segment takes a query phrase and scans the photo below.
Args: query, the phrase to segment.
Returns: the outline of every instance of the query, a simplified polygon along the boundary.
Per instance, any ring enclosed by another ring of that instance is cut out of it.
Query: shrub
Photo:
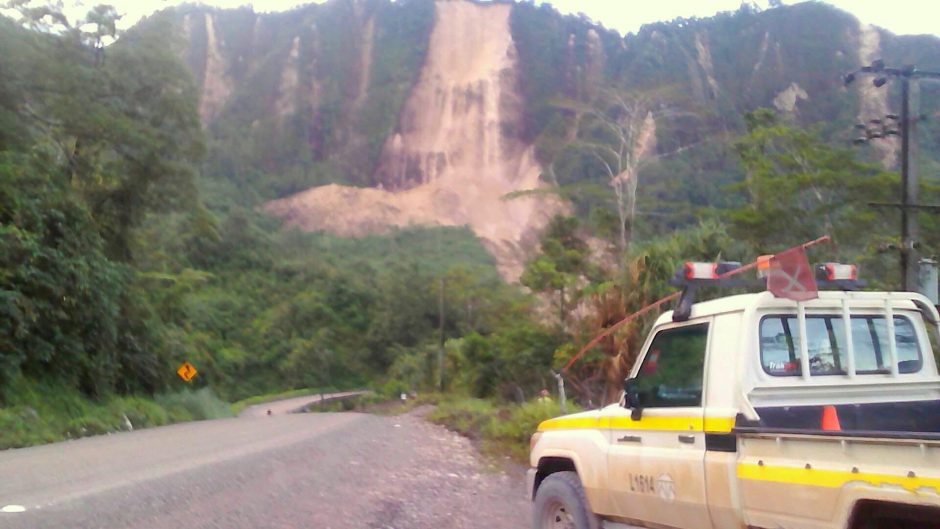
[[[428,414],[428,418],[434,422],[441,424],[472,439],[480,439],[488,424],[498,412],[495,405],[485,400],[468,398],[470,399],[448,399],[440,402],[438,406]]]
[[[519,405],[511,404],[498,406],[490,401],[478,399],[449,399],[441,402],[427,417],[433,421],[472,439],[484,441],[484,450],[491,452],[507,453],[520,460],[524,460],[527,456],[529,438],[536,430],[540,422],[561,415],[560,406],[554,402],[530,402]],[[580,411],[572,408],[571,412]]]
[[[78,418],[72,419],[68,424],[66,430],[68,437],[76,438],[104,434],[117,430],[99,418],[88,416]]]
[[[220,399],[208,387],[193,391],[187,389],[174,393],[156,396],[156,402],[165,409],[171,422],[179,422],[183,420],[202,420],[232,417],[233,413],[229,405]]]
[[[0,409],[0,444],[0,449],[16,448],[55,441],[57,437],[54,432],[44,420],[38,415],[34,409],[26,406],[19,406],[11,408]]]
[[[554,402],[529,402],[503,409],[509,413],[499,415],[497,419],[490,422],[484,434],[488,437],[499,439],[510,443],[519,444],[527,447],[530,436],[536,431],[539,424],[543,421],[561,415],[560,406]]]
[[[112,403],[112,407],[121,414],[122,418],[126,417],[134,429],[151,427],[164,425],[170,422],[168,411],[156,403],[150,400],[138,397],[124,397],[115,399]]]

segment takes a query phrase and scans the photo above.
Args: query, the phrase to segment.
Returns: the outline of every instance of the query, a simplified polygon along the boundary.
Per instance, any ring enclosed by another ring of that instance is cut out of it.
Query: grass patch
[[[7,406],[0,409],[0,449],[17,448],[77,438],[157,426],[184,421],[227,417],[232,415],[228,405],[217,397],[207,388],[194,391],[187,390],[158,396],[154,399],[138,396],[108,396],[99,400],[91,400],[74,389],[50,382],[36,382],[21,378],[13,382],[6,392]]]
[[[530,435],[535,432],[539,422],[562,415],[559,405],[554,402],[532,402],[521,404],[498,404],[488,400],[465,398],[445,398],[438,403],[437,407],[428,414],[428,419],[481,443],[483,450],[491,454],[508,455],[520,462],[527,461]],[[581,411],[570,408],[569,412]]]
[[[187,389],[174,393],[158,395],[155,401],[166,410],[172,422],[226,418],[235,416],[230,405],[217,397],[208,387],[193,391]]]
[[[233,414],[237,415],[245,408],[249,406],[280,400],[311,395],[317,395],[323,393],[332,393],[338,391],[333,388],[303,388],[281,392],[258,395],[237,401],[231,404],[231,410]]]

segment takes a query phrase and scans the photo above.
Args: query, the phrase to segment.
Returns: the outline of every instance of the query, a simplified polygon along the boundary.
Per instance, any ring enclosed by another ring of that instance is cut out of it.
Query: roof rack
[[[740,262],[699,263],[688,262],[681,265],[669,283],[683,288],[672,316],[674,322],[688,321],[695,298],[696,290],[701,287],[738,288],[767,287],[767,276],[748,279],[732,272],[742,267]],[[858,279],[856,265],[827,262],[813,265],[815,283],[819,290],[831,290],[854,291],[866,285],[866,281]],[[893,293],[885,299],[884,310],[888,348],[887,352],[890,375],[895,377],[899,375],[897,344],[894,332],[894,308],[891,304],[902,296]],[[812,376],[806,334],[806,316],[804,303],[797,301],[796,306],[798,319],[800,372],[801,377],[806,380]],[[856,377],[855,355],[851,325],[843,325],[846,350],[846,375],[850,378]],[[934,308],[918,295],[912,292],[910,299],[928,322],[933,324],[940,339],[940,320],[934,317]],[[843,298],[841,304],[841,318],[849,323],[852,317],[848,298]]]
[[[668,283],[674,286],[681,287],[682,291],[673,313],[673,321],[679,322],[689,320],[697,289],[701,287],[736,288],[767,288],[767,280],[760,269],[756,278],[749,279],[738,275],[728,275],[733,271],[742,267],[741,263],[736,261],[725,261],[716,263],[698,262],[687,262],[680,266]],[[854,291],[868,284],[857,277],[857,267],[853,265],[830,262],[814,264],[815,282],[818,290],[831,290]]]

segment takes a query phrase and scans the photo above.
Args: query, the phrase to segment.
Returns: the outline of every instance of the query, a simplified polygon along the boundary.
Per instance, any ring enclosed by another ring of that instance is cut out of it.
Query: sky
[[[575,14],[582,12],[591,19],[623,34],[637,31],[643,24],[674,19],[678,17],[707,17],[721,11],[735,10],[742,4],[741,0],[536,0],[550,3],[563,13]],[[898,34],[915,34],[926,33],[940,35],[940,2],[928,0],[830,0],[825,1],[853,14],[863,22],[880,26]],[[87,0],[80,2],[87,6],[99,3],[110,3],[125,15],[120,24],[122,30],[131,26],[143,17],[163,8],[184,2],[178,0]],[[280,11],[311,2],[311,0],[202,0],[204,4],[232,8],[250,4],[258,12]],[[751,2],[765,9],[769,0],[756,0]],[[68,7],[77,4],[76,0],[63,0]],[[793,4],[794,0],[784,0],[783,4]],[[73,13],[82,13],[88,9],[80,11],[73,9]]]

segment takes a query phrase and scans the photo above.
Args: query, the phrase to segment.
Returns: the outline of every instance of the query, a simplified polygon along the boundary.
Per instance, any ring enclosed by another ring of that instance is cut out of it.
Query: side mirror
[[[625,407],[632,409],[631,419],[635,420],[640,420],[642,417],[642,407],[635,377],[631,377],[626,379],[624,383],[624,401]]]

